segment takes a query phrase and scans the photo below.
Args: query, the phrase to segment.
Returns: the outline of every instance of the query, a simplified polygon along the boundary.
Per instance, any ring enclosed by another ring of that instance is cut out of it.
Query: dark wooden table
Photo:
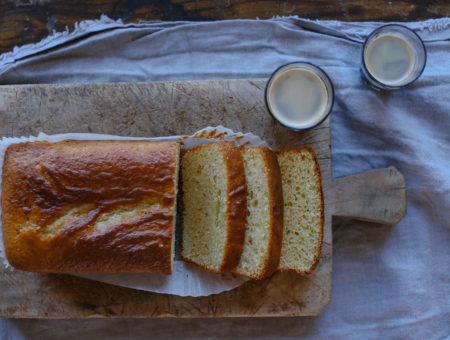
[[[0,53],[9,51],[18,46],[39,41],[49,35],[53,30],[62,31],[68,28],[73,29],[74,23],[88,19],[98,19],[102,13],[114,19],[121,19],[127,22],[138,22],[142,20],[159,20],[170,21],[183,20],[198,21],[248,18],[253,19],[257,18],[266,19],[277,15],[281,16],[296,15],[313,19],[334,19],[346,21],[413,21],[450,16],[450,1],[446,0],[425,1],[397,0],[388,1],[358,0],[342,1],[338,0],[300,1],[286,1],[264,0],[255,1],[245,0],[174,0],[170,1],[160,0],[90,0],[82,2],[66,0],[0,0]]]

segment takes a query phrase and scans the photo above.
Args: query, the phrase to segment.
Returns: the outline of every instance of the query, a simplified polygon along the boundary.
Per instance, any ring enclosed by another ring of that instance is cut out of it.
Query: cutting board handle
[[[383,168],[332,180],[332,190],[330,190],[331,200],[333,208],[332,215],[337,216],[348,217],[360,220],[392,225],[396,224],[406,215],[406,186],[404,176],[394,167]]]

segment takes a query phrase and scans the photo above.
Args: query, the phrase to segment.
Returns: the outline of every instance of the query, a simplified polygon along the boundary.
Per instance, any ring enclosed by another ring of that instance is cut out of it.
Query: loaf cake
[[[284,225],[282,246],[279,269],[284,270],[294,271],[300,274],[310,274],[317,265],[319,260],[322,246],[324,217],[324,209],[320,170],[316,155],[312,149],[308,148],[277,151],[278,162],[281,170],[284,202]]]
[[[4,241],[7,259],[11,265],[22,270],[57,273],[171,273],[173,264],[179,149],[179,142],[126,141],[64,141],[55,143],[41,142],[23,143],[10,145],[6,151],[2,177],[2,221]]]
[[[253,279],[263,279],[272,275],[278,268],[281,248],[283,225],[283,199],[280,170],[275,153],[265,147],[254,147],[243,150],[244,167],[247,185],[247,211],[245,241],[243,251],[240,262],[235,272]]]
[[[239,148],[232,142],[215,142],[217,143],[204,144],[183,153],[181,161],[182,199],[183,212],[182,233],[182,259],[213,272],[222,273],[234,270],[239,262],[243,247],[245,234],[246,202],[247,190],[242,156]]]

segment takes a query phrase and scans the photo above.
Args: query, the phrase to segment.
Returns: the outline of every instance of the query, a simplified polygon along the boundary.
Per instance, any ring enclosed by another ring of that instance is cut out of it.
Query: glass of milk
[[[382,26],[371,33],[366,40],[363,46],[361,71],[369,83],[371,85],[377,89],[390,90],[402,88],[409,85],[419,78],[423,71],[426,63],[426,50],[423,42],[419,36],[412,30],[402,25],[391,24]]]
[[[334,99],[334,89],[331,81],[325,72],[315,65],[305,62],[294,62],[279,67],[272,75],[266,84],[265,93],[265,100],[267,108],[272,117],[282,125],[293,130],[304,130],[312,128],[323,122],[332,110]]]

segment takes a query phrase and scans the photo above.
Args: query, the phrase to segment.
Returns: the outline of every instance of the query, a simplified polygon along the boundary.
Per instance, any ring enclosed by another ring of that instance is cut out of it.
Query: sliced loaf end
[[[320,169],[315,152],[310,148],[300,148],[298,149],[277,151],[278,162],[281,170],[284,202],[284,225],[282,246],[279,269],[284,270],[294,271],[300,274],[310,274],[315,268],[319,262],[323,240],[324,208]]]

